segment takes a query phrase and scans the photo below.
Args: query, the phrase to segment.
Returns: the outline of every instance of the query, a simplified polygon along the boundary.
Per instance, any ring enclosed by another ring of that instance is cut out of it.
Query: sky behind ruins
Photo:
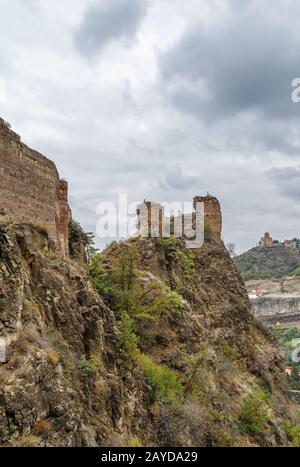
[[[300,235],[300,104],[291,102],[291,81],[300,75],[300,1],[294,0],[108,0],[0,0],[0,116],[8,120],[26,143],[55,161],[62,177],[67,178],[70,185],[70,202],[74,216],[89,230],[95,230],[97,202],[104,200],[116,201],[118,193],[128,193],[130,201],[149,199],[160,201],[190,201],[194,195],[208,192],[218,197],[222,204],[225,242],[235,242],[239,251],[252,247],[265,230],[269,230],[274,238],[283,239]]]

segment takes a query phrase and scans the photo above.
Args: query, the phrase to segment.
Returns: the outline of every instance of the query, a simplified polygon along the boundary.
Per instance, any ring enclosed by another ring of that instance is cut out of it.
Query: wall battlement
[[[68,187],[67,182],[60,180],[58,172],[54,163],[41,154],[31,149],[21,142],[21,137],[11,130],[4,120],[0,118],[0,215],[9,217],[14,223],[28,223],[41,225],[47,228],[49,236],[63,256],[68,256],[68,226],[70,215],[68,203]]]

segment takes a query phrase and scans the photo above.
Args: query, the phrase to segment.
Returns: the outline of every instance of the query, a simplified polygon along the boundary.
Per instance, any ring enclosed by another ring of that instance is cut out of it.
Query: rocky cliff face
[[[261,296],[252,295],[252,290],[247,283],[250,295],[252,310],[256,318],[268,326],[274,326],[280,323],[281,327],[300,327],[300,299],[299,292],[296,294],[292,293],[288,293],[268,294],[262,286],[268,281],[262,281],[261,283],[257,281],[256,290],[260,290],[262,294]]]
[[[46,233],[29,225],[0,225],[0,339],[6,350],[5,362],[0,363],[0,445],[66,446],[191,445],[197,446],[260,445],[276,446],[288,443],[282,424],[292,417],[295,409],[288,398],[282,374],[281,356],[276,343],[268,332],[254,321],[244,285],[224,246],[211,240],[199,252],[187,252],[179,240],[159,239],[147,240],[137,239],[120,244],[113,244],[104,252],[98,282],[100,291],[105,277],[104,301],[95,293],[85,269],[70,259],[62,260],[51,250]],[[130,335],[122,319],[125,304],[117,300],[119,289],[114,288],[113,279],[120,258],[132,248],[135,252],[134,270],[143,310],[130,317],[131,330],[136,338],[131,355],[125,355],[120,339]],[[95,270],[93,278],[97,284]]]
[[[62,261],[51,251],[46,234],[27,225],[15,227],[0,225],[0,335],[7,345],[6,363],[0,364],[0,445],[84,446],[125,444],[138,432],[146,440],[151,440],[150,417],[148,413],[147,393],[143,379],[134,372],[125,376],[120,372],[117,363],[115,318],[113,314],[94,293],[87,280],[86,271],[71,261]]]

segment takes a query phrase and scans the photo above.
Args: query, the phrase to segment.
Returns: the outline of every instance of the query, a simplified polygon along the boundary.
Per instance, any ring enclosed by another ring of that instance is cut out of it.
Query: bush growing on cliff
[[[195,262],[194,264],[195,258],[195,254],[191,251],[187,250],[183,250],[185,251],[182,251],[181,259],[182,269],[182,281],[184,284],[190,281],[190,280],[194,273],[195,269]]]
[[[123,312],[119,320],[117,321],[117,325],[119,333],[119,341],[120,349],[119,349],[122,359],[126,362],[134,360],[137,353],[137,348],[138,338],[135,332],[135,325],[134,321],[127,312]]]
[[[117,258],[114,262],[109,272],[103,267],[103,257],[99,254],[92,258],[89,268],[90,274],[94,285],[99,294],[104,298],[109,305],[113,306],[118,318],[125,312],[133,319],[157,320],[162,314],[180,317],[183,306],[181,297],[176,292],[172,292],[166,288],[163,284],[156,280],[150,279],[145,279],[137,269],[137,255],[134,248],[130,248]]]
[[[156,239],[157,244],[163,249],[165,258],[168,265],[169,264],[170,264],[177,260],[178,252],[181,245],[182,240],[180,238],[176,237],[173,235],[169,236],[171,237],[167,237]]]
[[[240,419],[244,427],[249,433],[254,434],[258,434],[264,431],[266,428],[267,423],[269,419],[268,412],[269,406],[267,393],[260,389],[258,389],[248,394],[244,399]]]
[[[93,356],[88,359],[84,360],[80,363],[80,371],[81,371],[83,375],[89,375],[97,373],[97,372],[101,367],[101,361],[97,356]]]
[[[69,243],[70,255],[76,259],[81,261],[88,262],[94,255],[98,251],[95,247],[94,238],[94,234],[89,232],[85,232],[79,222],[72,218],[69,224]]]
[[[300,424],[297,424],[289,421],[284,424],[284,429],[287,437],[292,447],[300,447]]]
[[[158,320],[162,315],[166,316],[179,319],[182,317],[182,313],[183,307],[182,299],[177,292],[173,292],[167,291],[163,289],[159,286],[154,289],[153,287],[152,291],[156,290],[156,293],[151,296],[146,300],[141,300],[133,314],[136,319],[154,320]],[[145,293],[150,292],[149,287]],[[143,299],[146,297],[144,295]]]
[[[57,366],[60,363],[61,359],[61,355],[51,348],[47,348],[46,350],[45,348],[45,352],[49,361],[50,361],[53,366]]]
[[[149,384],[152,388],[154,399],[163,401],[164,402],[173,402],[177,400],[182,398],[183,394],[183,388],[182,384],[179,380],[176,373],[172,370],[162,365],[155,364],[149,357],[139,352],[136,358],[138,366],[145,376]]]
[[[107,271],[103,265],[103,255],[99,254],[94,255],[91,260],[89,266],[89,272],[94,286],[96,290],[102,297],[107,299],[110,293],[111,289],[111,282]]]
[[[123,446],[125,447],[134,448],[138,448],[143,447],[143,444],[140,438],[136,436],[134,437],[129,439],[127,443]]]

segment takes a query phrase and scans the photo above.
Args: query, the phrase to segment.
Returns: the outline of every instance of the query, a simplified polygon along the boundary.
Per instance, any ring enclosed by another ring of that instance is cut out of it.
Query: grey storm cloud
[[[235,8],[230,16],[213,28],[207,29],[196,27],[187,31],[171,49],[161,55],[160,62],[162,77],[168,87],[171,100],[178,109],[212,122],[217,119],[230,118],[242,112],[255,111],[270,119],[287,117],[300,118],[300,109],[291,102],[291,81],[300,74],[300,39],[291,26],[291,21],[275,18],[268,12],[268,5],[256,7],[257,2],[247,2],[243,7]]]
[[[299,202],[300,200],[300,166],[293,167],[273,168],[266,172],[267,175],[273,182],[277,187],[280,193]]]
[[[126,39],[132,39],[136,34],[139,26],[147,11],[147,2],[144,0],[101,0],[93,4],[88,8],[78,29],[75,34],[75,43],[82,54],[89,56],[93,55],[98,52],[109,42],[113,40]]]
[[[197,182],[200,184],[197,176],[186,174],[182,172],[181,168],[172,168],[167,171],[165,178],[161,183],[161,186],[167,189],[185,190],[187,187],[191,187],[195,186]]]
[[[300,34],[299,29],[300,3],[295,0],[94,0],[29,0],[0,0],[0,102],[1,114],[28,145],[40,151],[56,163],[61,176],[69,180],[71,210],[86,230],[95,230],[97,220],[96,207],[101,200],[117,202],[118,193],[127,193],[129,201],[138,201],[145,198],[157,201],[191,201],[194,195],[208,192],[220,198],[224,221],[224,240],[235,242],[240,251],[252,246],[266,229],[276,238],[288,238],[299,234],[300,227],[296,213],[300,212],[300,105],[291,102],[291,81],[300,75]]]

